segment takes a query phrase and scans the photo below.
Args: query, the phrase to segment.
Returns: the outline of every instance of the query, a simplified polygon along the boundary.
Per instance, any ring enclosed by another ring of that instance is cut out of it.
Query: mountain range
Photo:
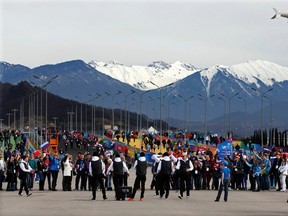
[[[147,115],[150,119],[159,118],[161,112],[162,119],[178,127],[199,130],[203,130],[205,122],[212,133],[220,133],[229,128],[243,133],[244,129],[250,132],[255,129],[259,129],[261,120],[259,113],[263,112],[262,123],[263,128],[276,127],[286,129],[288,120],[286,113],[288,106],[288,68],[266,61],[257,60],[230,66],[217,65],[207,68],[197,68],[191,64],[179,62],[180,61],[171,64],[160,61],[153,62],[147,66],[125,66],[118,62],[112,62],[106,63],[94,61],[87,63],[81,60],[75,60],[52,65],[43,65],[32,69],[22,65],[10,64],[6,62],[0,62],[0,82],[16,84],[22,81],[26,81],[33,85],[46,88],[49,92],[68,99],[103,107],[125,109]],[[160,111],[160,103],[162,103],[162,108]],[[140,109],[140,97],[142,102]],[[56,78],[50,82],[55,76]],[[244,119],[247,119],[245,124]]]

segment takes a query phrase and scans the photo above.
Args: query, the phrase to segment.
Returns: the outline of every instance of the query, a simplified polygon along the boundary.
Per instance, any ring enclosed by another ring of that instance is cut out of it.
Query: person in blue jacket
[[[58,155],[59,154],[53,153],[52,156],[50,154],[49,157],[50,162],[49,169],[52,176],[52,191],[57,191],[56,187],[57,183],[58,174],[60,165],[60,161]]]

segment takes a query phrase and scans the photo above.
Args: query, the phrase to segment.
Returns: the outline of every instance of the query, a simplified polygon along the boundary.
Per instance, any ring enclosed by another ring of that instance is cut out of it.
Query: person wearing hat
[[[105,174],[105,165],[103,161],[99,158],[99,154],[96,150],[93,154],[93,156],[90,163],[89,164],[89,174],[92,178],[92,199],[90,200],[95,200],[96,198],[96,191],[98,183],[99,183],[102,193],[103,197],[103,201],[107,199],[106,195],[106,191],[104,185],[104,181],[103,181]]]
[[[180,181],[180,194],[177,198],[182,199],[184,190],[186,187],[186,197],[189,198],[191,185],[190,186],[191,180],[191,172],[193,169],[194,168],[192,163],[191,160],[189,160],[187,156],[187,152],[183,152],[182,154],[182,158],[178,160],[176,167],[176,171],[177,169],[179,171]]]
[[[223,166],[221,170],[221,181],[217,196],[215,200],[215,202],[219,202],[222,192],[224,186],[224,201],[227,202],[228,200],[228,188],[230,177],[230,169],[228,167],[228,163],[229,162],[225,161],[223,162]]]
[[[136,160],[134,164],[134,168],[136,171],[136,177],[133,188],[132,197],[127,200],[132,201],[133,201],[137,190],[138,189],[140,188],[140,182],[141,184],[141,188],[140,201],[143,201],[144,199],[145,186],[147,170],[148,164],[144,152],[140,152],[140,157]]]

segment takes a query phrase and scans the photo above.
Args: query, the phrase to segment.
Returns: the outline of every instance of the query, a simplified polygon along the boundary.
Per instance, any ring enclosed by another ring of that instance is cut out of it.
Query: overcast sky
[[[22,64],[32,68],[44,64],[54,64],[75,59],[81,59],[87,62],[94,60],[107,62],[111,60],[119,61],[125,65],[147,65],[153,61],[161,60],[172,63],[178,60],[192,64],[197,67],[209,67],[216,64],[231,65],[245,62],[249,60],[264,60],[276,63],[288,67],[288,19],[270,20],[274,14],[273,7],[283,10],[288,10],[288,0],[225,0],[176,0],[172,1],[156,0],[125,0],[104,1],[94,0],[49,0],[44,1],[38,0],[30,1],[0,0],[0,25],[1,34],[0,60],[15,64]]]

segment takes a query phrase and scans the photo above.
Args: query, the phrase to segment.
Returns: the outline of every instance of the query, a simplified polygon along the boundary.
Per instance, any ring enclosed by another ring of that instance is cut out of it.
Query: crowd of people
[[[218,195],[214,201],[219,201],[222,190],[225,190],[224,200],[228,201],[228,190],[250,190],[254,192],[265,190],[275,189],[282,192],[286,192],[287,174],[288,165],[286,155],[281,152],[281,149],[269,151],[258,152],[252,151],[247,153],[241,150],[235,150],[232,155],[227,154],[221,161],[217,155],[213,154],[210,150],[193,152],[183,143],[179,146],[179,142],[174,148],[168,149],[163,153],[154,154],[153,158],[155,162],[151,165],[152,180],[150,184],[150,189],[155,190],[155,196],[162,198],[169,198],[169,190],[179,191],[178,199],[183,199],[184,195],[189,199],[191,190],[219,190]],[[80,150],[75,159],[68,151],[58,152],[64,154],[59,154],[52,151],[43,151],[35,158],[34,154],[28,150],[22,147],[25,137],[23,136],[20,142],[16,144],[15,150],[12,148],[12,144],[8,144],[4,152],[0,151],[0,190],[3,190],[3,181],[7,182],[6,191],[17,191],[21,197],[23,188],[27,196],[32,195],[31,191],[36,189],[35,184],[38,184],[40,191],[48,190],[55,191],[59,190],[60,188],[64,191],[80,190],[92,192],[92,200],[96,200],[96,191],[101,190],[103,200],[107,199],[106,192],[114,189],[116,201],[125,199],[123,192],[122,187],[128,187],[128,180],[132,163],[123,153],[114,152],[108,149],[99,142],[96,143],[92,151],[83,153]],[[145,188],[147,171],[149,167],[143,151],[139,154],[135,154],[134,165],[136,176],[132,192],[128,196],[130,201],[134,200],[137,190],[141,188],[140,201],[144,200]],[[62,173],[63,178],[61,187],[57,186],[59,172]],[[72,185],[73,176],[75,179],[75,185]]]

